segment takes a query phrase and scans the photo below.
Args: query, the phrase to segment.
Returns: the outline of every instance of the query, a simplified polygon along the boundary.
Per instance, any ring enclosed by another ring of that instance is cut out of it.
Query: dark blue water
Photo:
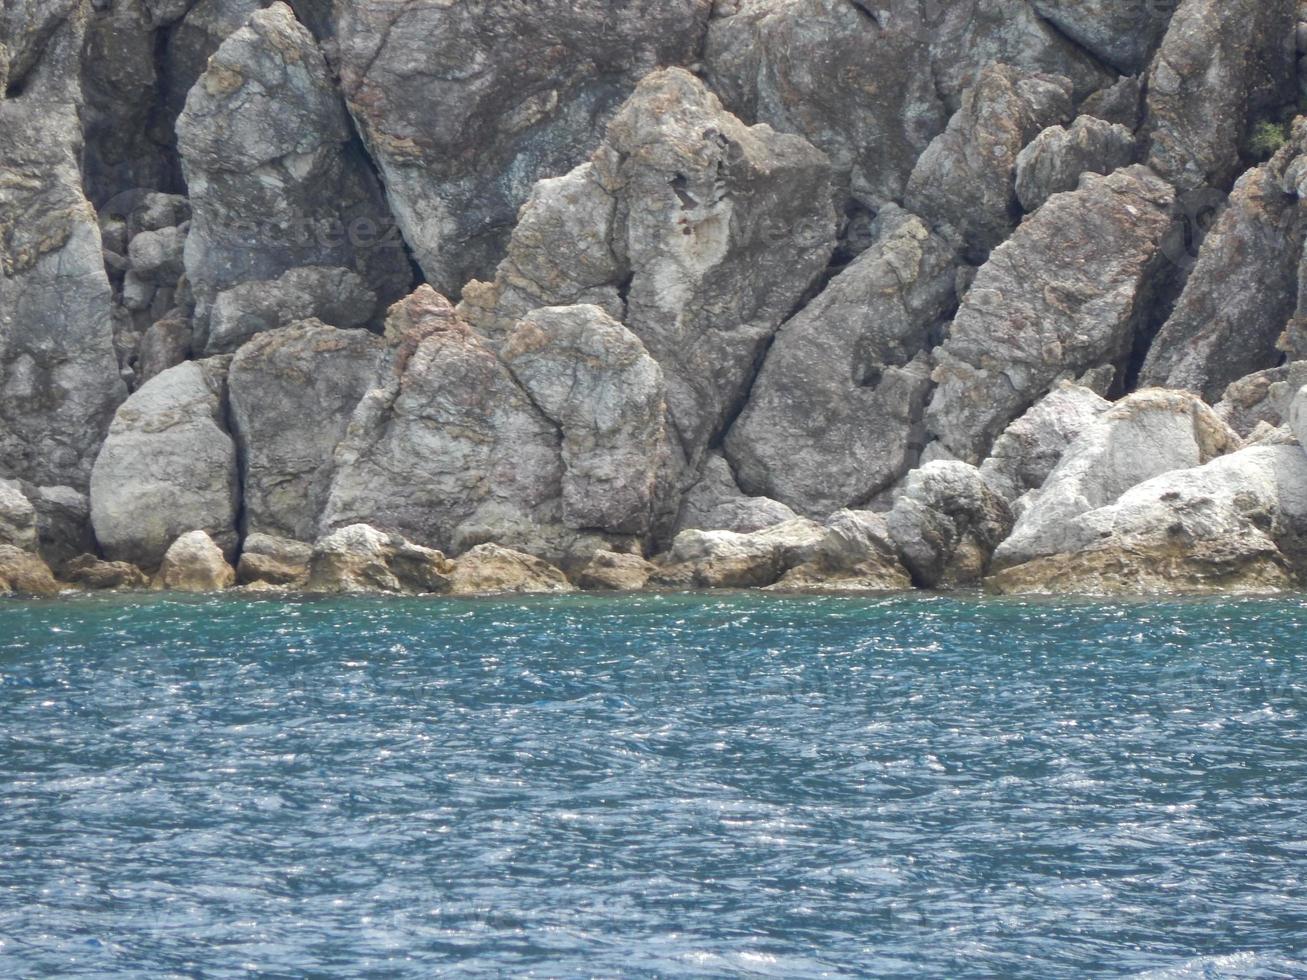
[[[911,597],[883,600],[676,596],[498,602],[127,600],[0,604],[0,976],[429,976],[435,974],[998,977],[1307,977],[1307,603],[1284,602],[1064,605]]]

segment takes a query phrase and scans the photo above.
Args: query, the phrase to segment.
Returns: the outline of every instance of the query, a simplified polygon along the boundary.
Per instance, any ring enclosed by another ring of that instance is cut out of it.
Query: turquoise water
[[[0,976],[425,976],[444,974],[995,977],[1307,977],[1307,604],[1297,601],[1111,605],[1026,603],[928,597],[787,599],[752,595],[550,599],[488,602],[118,599],[0,605]]]

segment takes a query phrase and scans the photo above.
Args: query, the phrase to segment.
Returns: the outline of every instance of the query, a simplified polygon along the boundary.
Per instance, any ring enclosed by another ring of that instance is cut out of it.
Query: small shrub
[[[1249,149],[1254,156],[1259,159],[1268,159],[1287,143],[1288,137],[1287,127],[1268,120],[1264,120],[1255,124],[1249,137]]]

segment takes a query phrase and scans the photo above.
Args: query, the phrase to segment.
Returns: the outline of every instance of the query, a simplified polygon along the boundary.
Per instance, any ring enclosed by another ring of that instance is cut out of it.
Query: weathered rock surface
[[[17,481],[0,479],[0,544],[9,545],[25,551],[36,551],[38,542],[36,509],[24,494],[21,486]]]
[[[150,583],[149,579],[138,567],[126,562],[105,562],[90,554],[82,554],[67,562],[61,571],[61,578],[71,584],[83,589],[95,591],[145,589]]]
[[[911,579],[900,558],[898,549],[891,536],[884,516],[865,511],[842,510],[830,516],[811,557],[806,561],[791,568],[770,588],[780,591],[897,591],[911,588]]]
[[[156,588],[174,591],[201,593],[220,591],[235,584],[236,578],[235,571],[228,562],[221,548],[202,529],[183,534],[169,547],[164,555],[154,582]]]
[[[1216,414],[1237,433],[1246,439],[1262,425],[1277,429],[1289,422],[1292,404],[1300,389],[1307,384],[1307,361],[1296,361],[1286,365],[1250,375],[1231,384],[1215,408]]]
[[[575,590],[562,571],[540,558],[486,542],[458,557],[451,578],[451,593],[458,595],[476,595],[571,592]]]
[[[335,327],[348,328],[364,326],[373,317],[377,304],[377,296],[357,274],[348,269],[310,266],[291,270],[271,282],[245,282],[217,295],[210,315],[206,348],[209,354],[237,351],[243,343],[258,334],[304,320],[315,319]]]
[[[1005,427],[1045,394],[1058,376],[1125,360],[1149,301],[1150,274],[1170,224],[1171,188],[1144,167],[1129,167],[1107,176],[1086,174],[1075,192],[1056,195],[1019,227],[978,272],[943,345],[936,353],[939,364],[934,376],[939,385],[928,409],[927,426],[945,449],[963,461],[980,462]]]
[[[234,555],[239,494],[236,448],[225,427],[226,364],[218,358],[202,362],[187,362],[158,375],[127,400],[118,411],[94,468],[91,481],[91,510],[95,533],[107,557],[151,568],[156,567],[174,540],[191,530],[203,530],[227,552]]]
[[[802,518],[748,534],[725,531],[686,530],[677,535],[669,551],[656,560],[657,570],[650,581],[655,586],[677,588],[744,588],[768,586],[778,581],[786,571],[812,560],[823,537],[823,527],[815,522]]]
[[[1154,340],[1140,378],[1144,384],[1190,389],[1215,402],[1229,384],[1244,376],[1276,365],[1281,358],[1276,345],[1296,306],[1300,258],[1307,222],[1298,200],[1307,187],[1307,120],[1299,120],[1292,143],[1281,150],[1270,162],[1246,173],[1237,183],[1226,206],[1202,244],[1198,259],[1174,311]]]
[[[492,338],[528,304],[560,305],[586,295],[615,311],[595,294],[605,286],[624,287],[626,307],[622,320],[659,364],[665,378],[669,411],[683,453],[692,469],[744,399],[758,360],[776,330],[825,267],[834,247],[835,215],[830,202],[830,167],[824,156],[801,138],[741,124],[692,74],[671,68],[646,77],[608,126],[607,137],[589,167],[535,196],[523,219],[526,237],[515,241],[495,283],[470,285],[461,311]],[[534,267],[523,262],[545,229],[567,229],[586,220],[608,221],[608,225],[578,240],[559,241],[559,256],[581,253],[586,258],[575,267],[538,258]],[[601,193],[613,201],[606,209],[599,200]]]
[[[36,487],[29,484],[24,486],[24,491],[35,510],[38,541],[37,550],[56,572],[61,574],[66,563],[77,556],[94,550],[96,546],[91,524],[89,495],[68,487]]]
[[[253,532],[246,536],[242,544],[242,552],[236,569],[238,582],[246,585],[256,582],[262,582],[278,586],[297,587],[306,585],[309,579],[310,565],[314,549],[311,544],[257,532]]]
[[[333,476],[333,455],[359,402],[378,382],[386,356],[385,344],[380,337],[360,330],[342,330],[314,321],[307,321],[261,334],[246,343],[232,360],[228,381],[232,427],[240,457],[244,494],[243,529],[305,541],[315,540]]]
[[[219,293],[241,283],[274,280],[288,270],[306,265],[354,268],[385,302],[397,298],[409,283],[411,273],[373,175],[352,141],[352,129],[331,73],[314,40],[284,3],[274,3],[223,42],[192,91],[176,128],[193,211],[192,227],[186,242],[185,268],[197,302],[197,349],[205,347],[209,308]]]
[[[693,63],[701,47],[711,4],[706,0],[639,0],[623,4],[619,15],[607,0],[548,0],[494,7],[460,3],[335,3],[327,20],[338,47],[342,87],[358,125],[384,177],[397,218],[429,282],[451,296],[471,277],[488,275],[499,257],[516,211],[539,178],[568,172],[593,149],[614,109],[627,97],[634,83],[659,66]],[[546,305],[579,301],[573,296]]]
[[[1254,121],[1295,100],[1294,38],[1295,0],[1183,0],[1176,10],[1147,78],[1147,128],[1150,144],[1147,160],[1150,166],[1184,192],[1206,184],[1225,189],[1238,173],[1242,144]]]
[[[86,486],[98,446],[126,389],[118,373],[111,319],[111,288],[106,276],[97,219],[84,195],[79,165],[82,150],[77,60],[82,40],[85,6],[61,0],[26,0],[4,4],[0,49],[0,77],[8,71],[10,90],[0,101],[0,265],[0,476],[46,485]]]
[[[772,498],[747,496],[738,486],[730,465],[720,453],[712,452],[705,457],[699,479],[684,494],[675,530],[726,530],[742,533],[750,533],[792,520],[799,516],[792,508]]]
[[[1189,393],[1151,389],[1130,395],[1099,416],[1072,443],[1041,488],[1030,496],[1011,535],[1002,543],[994,556],[996,567],[1005,567],[1058,551],[1070,525],[1086,513],[1111,504],[1132,487],[1165,473],[1193,468],[1241,448],[1242,440],[1202,401]]]
[[[9,544],[0,544],[0,594],[15,594],[23,596],[43,597],[57,595],[60,589],[49,568],[39,555]]]
[[[1054,126],[1044,130],[1022,149],[1015,162],[1015,191],[1022,208],[1027,213],[1036,212],[1053,194],[1075,190],[1083,173],[1108,174],[1119,168],[1134,163],[1138,152],[1135,137],[1131,129],[1087,115],[1081,115],[1068,127]]]
[[[725,448],[743,488],[753,494],[774,498],[801,512],[819,517],[866,501],[906,474],[925,441],[920,419],[931,389],[928,353],[956,303],[954,250],[914,216],[890,205],[878,218],[879,238],[779,332],[753,387],[747,404],[725,441]]]
[[[989,579],[986,586],[999,593],[1088,594],[1132,594],[1271,592],[1302,587],[1304,533],[1307,529],[1307,455],[1299,445],[1253,447],[1215,460],[1204,466],[1165,474],[1129,490],[1115,503],[1084,515],[1064,530],[1058,553],[1004,569]]]
[[[367,525],[358,524],[340,529],[317,541],[311,554],[308,590],[335,593],[359,593],[378,592],[418,594],[444,593],[450,591],[454,566],[441,552],[416,545],[395,534],[387,534]]]
[[[1171,16],[1177,4],[1174,0],[1141,3],[1136,0],[1032,0],[1033,8],[1070,39],[1087,49],[1097,58],[1124,74],[1132,74],[1145,68],[1153,51],[1163,38]]]
[[[591,560],[578,574],[576,581],[580,588],[591,591],[638,591],[644,588],[656,569],[654,565],[637,555],[606,551],[597,551]]]
[[[662,372],[636,336],[595,306],[541,308],[523,319],[501,349],[500,356],[532,402],[562,433],[562,519],[569,527],[640,536],[652,530],[657,479],[666,464],[665,393]]]
[[[1020,217],[1013,186],[1019,153],[1038,133],[1054,124],[1069,121],[1073,111],[1071,80],[1058,76],[1025,74],[1009,66],[996,64],[984,69],[973,87],[969,88],[943,134],[935,138],[917,162],[906,185],[905,206],[960,242],[968,259],[978,264],[984,260],[992,249],[1008,237]]]
[[[1072,382],[1062,382],[1011,425],[995,443],[989,456],[979,468],[987,483],[1011,504],[1029,492],[1042,487],[1070,445],[1096,420],[1111,408],[1111,404],[1093,391]]]
[[[898,546],[916,584],[929,588],[952,588],[977,582],[987,573],[993,552],[1013,528],[1013,519],[1007,502],[988,485],[976,467],[957,461],[935,461],[911,472],[887,519],[888,532]]]

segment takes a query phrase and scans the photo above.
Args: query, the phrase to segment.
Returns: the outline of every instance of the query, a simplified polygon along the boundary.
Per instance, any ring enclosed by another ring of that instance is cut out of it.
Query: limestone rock
[[[359,524],[340,529],[322,538],[314,545],[311,557],[308,589],[316,592],[349,593],[380,592],[418,594],[444,593],[451,590],[453,565],[441,552],[416,545],[397,535],[384,533],[370,526]]]
[[[451,576],[451,593],[458,595],[544,593],[561,593],[575,591],[573,587],[561,571],[540,558],[488,543],[477,546],[458,558]]]
[[[241,283],[217,295],[210,315],[206,347],[208,353],[233,352],[255,335],[304,320],[315,319],[335,327],[348,328],[364,326],[373,316],[377,303],[376,295],[357,274],[348,269],[311,266],[291,270],[274,280]]]
[[[174,591],[201,593],[220,591],[234,585],[236,580],[235,572],[216,543],[202,529],[183,534],[166,551],[154,583],[156,588]]]
[[[1307,361],[1296,361],[1289,364],[1250,375],[1231,384],[1215,408],[1215,413],[1241,436],[1248,438],[1262,424],[1276,429],[1289,422],[1292,403],[1298,392],[1307,382]]]
[[[799,516],[790,507],[772,498],[747,496],[739,489],[729,463],[717,452],[706,455],[699,479],[684,494],[675,530],[726,530],[746,534],[793,520]]]
[[[976,467],[957,461],[935,461],[911,472],[887,519],[888,529],[916,583],[927,588],[952,588],[978,582],[986,573],[994,551],[1012,529],[1013,519],[1007,502],[988,485]]]
[[[37,555],[9,544],[0,544],[0,594],[15,594],[25,596],[42,597],[58,595],[60,588],[46,563]]]
[[[157,566],[172,542],[194,528],[207,532],[223,550],[234,555],[239,494],[236,449],[225,427],[225,364],[213,360],[184,363],[158,375],[127,400],[118,412],[94,468],[91,483],[91,510],[95,533],[107,557],[151,568]]]
[[[1140,380],[1146,384],[1190,389],[1215,402],[1229,384],[1248,374],[1275,366],[1280,358],[1276,343],[1295,309],[1300,255],[1307,225],[1297,199],[1307,187],[1307,120],[1298,120],[1293,141],[1264,166],[1253,169],[1240,178],[1210,233],[1204,239],[1195,265],[1175,309],[1152,343]]]
[[[1107,122],[1090,115],[1080,115],[1070,127],[1056,126],[1044,130],[1020,152],[1015,165],[1016,195],[1026,213],[1036,212],[1053,194],[1075,190],[1083,173],[1108,174],[1135,161],[1137,150],[1134,133],[1124,126]]]
[[[1002,593],[1085,594],[1260,593],[1301,588],[1304,533],[1307,529],[1307,455],[1298,445],[1252,447],[1217,459],[1201,467],[1168,473],[1136,486],[1111,505],[1087,513],[1065,529],[1059,552],[1002,570],[986,583],[991,590]]]
[[[1112,503],[1129,489],[1160,474],[1196,467],[1242,447],[1242,440],[1201,400],[1185,392],[1147,389],[1126,397],[1090,424],[1070,446],[1041,488],[1030,497],[1014,530],[994,555],[996,567],[1006,567],[1059,551],[1068,526],[1078,521],[1082,515]]]
[[[823,533],[810,559],[788,570],[771,589],[782,591],[836,590],[841,591],[897,591],[911,589],[911,579],[901,561],[884,516],[865,511],[842,510],[832,515],[826,523]]]
[[[658,568],[650,582],[656,586],[686,588],[744,588],[768,586],[778,581],[786,571],[813,560],[823,536],[823,526],[807,519],[796,520],[748,534],[725,531],[686,530],[677,535],[670,550],[655,561]]]
[[[68,562],[61,571],[61,577],[70,584],[93,591],[145,589],[149,584],[149,579],[140,569],[130,563],[102,561],[91,554],[82,554]]]
[[[934,84],[926,27],[906,3],[886,12],[843,0],[746,0],[721,5],[709,29],[703,58],[709,83],[735,115],[804,137],[829,156],[844,194],[877,211],[884,202],[901,200],[906,179],[930,140],[943,130],[948,115]]]
[[[577,576],[577,586],[589,591],[638,591],[644,588],[656,569],[654,565],[637,555],[600,550],[596,552],[591,560]]]
[[[247,532],[261,532],[302,541],[314,540],[330,489],[334,453],[360,400],[377,384],[386,354],[384,342],[378,336],[360,330],[342,330],[311,320],[257,335],[242,347],[232,361],[228,382],[233,433],[238,447],[244,479],[243,523]]]
[[[663,373],[636,336],[595,306],[540,308],[522,320],[499,354],[532,402],[562,433],[562,519],[568,526],[642,536],[652,529],[657,478],[667,454]]]
[[[1110,409],[1111,404],[1091,390],[1071,382],[1062,382],[1011,425],[995,443],[991,453],[979,468],[986,482],[1010,503],[1043,485],[1069,447],[1093,422]]]
[[[1051,125],[1069,120],[1072,114],[1072,83],[1062,76],[1027,75],[1006,65],[992,65],[983,70],[974,86],[968,89],[945,131],[933,141],[920,158],[907,181],[905,207],[958,238],[970,260],[979,264],[1016,226],[1018,212],[1013,187],[1019,153],[1038,133]]]
[[[0,544],[9,545],[25,551],[36,551],[38,542],[36,510],[23,492],[21,486],[17,481],[0,479]]]
[[[540,0],[527,4],[405,3],[336,3],[327,21],[338,49],[342,88],[364,139],[381,171],[397,217],[428,282],[451,296],[471,277],[487,277],[500,257],[515,213],[539,178],[564,173],[582,162],[597,143],[609,118],[638,80],[659,66],[692,63],[700,51],[711,5],[710,0],[633,0],[616,9],[609,0]],[[542,306],[591,301],[568,296]]]
[[[930,391],[930,367],[925,355],[937,340],[956,302],[953,249],[912,215],[889,205],[879,218],[880,234],[877,241],[780,330],[752,389],[748,403],[726,439],[725,449],[746,492],[776,499],[805,514],[820,516],[867,501],[909,471],[924,441],[920,420]]]
[[[274,3],[223,42],[190,94],[176,127],[193,213],[192,227],[186,243],[185,269],[197,302],[197,347],[203,347],[210,307],[219,293],[241,283],[273,280],[288,270],[306,265],[353,268],[388,302],[405,290],[412,274],[372,173],[353,143],[348,118],[331,73],[314,40],[284,3]]]
[[[1238,173],[1241,145],[1253,122],[1262,114],[1295,100],[1294,16],[1295,0],[1182,0],[1147,76],[1147,128],[1150,141],[1147,163],[1182,191],[1190,191],[1205,184],[1225,188]]]
[[[262,533],[255,532],[248,535],[242,543],[242,552],[237,567],[237,581],[244,585],[261,582],[279,586],[294,587],[305,586],[308,581],[314,546],[305,543]]]
[[[1057,377],[1124,360],[1149,301],[1148,285],[1160,245],[1170,226],[1171,188],[1144,167],[1129,167],[1107,176],[1085,174],[1077,191],[1056,195],[1023,223],[978,272],[944,343],[935,353],[939,363],[934,376],[939,385],[928,410],[927,425],[945,448],[961,460],[979,462],[1005,427],[1045,394]]]
[[[79,164],[82,148],[79,116],[78,57],[82,41],[83,6],[62,0],[26,0],[4,4],[0,46],[8,49],[9,94],[0,100],[0,279],[0,475],[43,485],[86,487],[95,454],[118,404],[126,395],[113,344],[110,285],[106,275],[97,219],[84,195]]]

